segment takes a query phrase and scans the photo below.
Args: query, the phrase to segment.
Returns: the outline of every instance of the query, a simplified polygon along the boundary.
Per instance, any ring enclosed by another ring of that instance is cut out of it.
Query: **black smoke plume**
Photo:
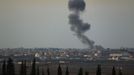
[[[90,29],[90,24],[86,23],[83,23],[82,19],[80,19],[80,13],[84,11],[86,6],[85,2],[83,1],[85,0],[69,0],[68,7],[71,12],[72,10],[72,12],[69,16],[69,22],[71,25],[71,30],[75,32],[75,34],[82,42],[84,44],[88,45],[90,49],[93,49],[94,47],[94,41],[90,40],[87,36],[84,35],[84,31],[85,32]]]

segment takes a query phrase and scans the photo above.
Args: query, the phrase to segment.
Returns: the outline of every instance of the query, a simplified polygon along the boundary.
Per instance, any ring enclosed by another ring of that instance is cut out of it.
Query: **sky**
[[[70,29],[70,25],[68,22],[68,17],[71,12],[68,9],[68,0],[0,0],[0,48],[11,48],[22,47],[29,48],[42,47],[67,48],[87,48],[87,46],[83,45]],[[86,8],[85,11],[81,13],[81,19],[83,19],[85,23],[86,22],[91,24],[91,29],[84,34],[90,38],[90,39],[94,40],[96,45],[101,45],[105,48],[116,48],[125,47],[134,48],[134,0],[85,0],[86,4]]]

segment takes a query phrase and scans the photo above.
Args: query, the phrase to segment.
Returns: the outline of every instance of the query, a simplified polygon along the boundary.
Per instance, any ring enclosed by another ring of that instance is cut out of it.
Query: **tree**
[[[26,63],[27,64],[25,59],[24,63],[23,68],[24,66],[24,75],[27,75],[27,67]]]
[[[45,75],[44,70],[42,67],[42,75]]]
[[[2,66],[2,75],[6,75],[6,61],[4,59]]]
[[[37,75],[40,75],[40,69],[38,65],[37,70]]]
[[[36,60],[35,57],[32,63],[32,67],[31,74],[29,75],[36,75]]]
[[[116,75],[116,71],[114,66],[113,65],[112,71],[112,75]]]
[[[121,68],[119,68],[119,72],[118,75],[123,75],[122,72]]]
[[[47,75],[50,75],[50,71],[48,66],[47,69]]]
[[[97,66],[96,75],[101,75],[101,65],[99,65]]]
[[[7,62],[7,75],[15,75],[15,67],[12,59],[10,57]]]
[[[26,61],[22,61],[21,64],[20,71],[20,75],[27,75],[27,70],[26,65]]]
[[[67,66],[66,69],[65,75],[69,75],[69,71]]]
[[[59,64],[58,71],[57,75],[62,75],[62,70]]]
[[[89,71],[88,73],[86,70],[85,75],[89,75]]]
[[[79,75],[83,75],[83,68],[80,68],[78,74]]]
[[[24,62],[22,60],[20,70],[20,75],[25,75],[23,74],[24,72]]]

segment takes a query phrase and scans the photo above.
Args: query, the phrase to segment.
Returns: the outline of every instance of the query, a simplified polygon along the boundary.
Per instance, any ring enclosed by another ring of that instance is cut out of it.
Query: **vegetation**
[[[65,75],[69,75],[69,71],[67,66],[66,69]]]
[[[47,68],[45,69],[42,67],[36,64],[36,59],[33,59],[32,63],[29,69],[28,67],[27,69],[27,65],[28,66],[26,61],[21,61],[20,68],[18,71],[20,72],[16,73],[18,72],[14,72],[18,69],[15,69],[15,67],[13,59],[9,58],[6,62],[6,60],[3,60],[1,67],[1,73],[0,74],[3,75],[52,75],[50,73],[50,69],[48,65]],[[56,67],[57,71],[57,75],[63,75],[64,72],[64,75],[71,75],[69,71],[69,69],[67,65],[65,69],[66,70],[62,70],[62,68],[60,64],[57,69]],[[91,75],[90,72],[86,71],[84,73],[84,69],[82,67],[80,68],[79,69],[77,75],[84,75],[82,74],[87,75]],[[96,75],[102,75],[101,65],[98,65],[96,71]],[[116,75],[116,72],[117,72],[114,66],[113,66],[111,70],[112,74],[111,72],[111,75]],[[120,69],[116,69],[118,70],[118,74],[117,75],[123,75],[122,70],[122,68],[118,68]],[[27,72],[27,70],[29,70],[30,69],[30,73]],[[46,73],[45,71],[46,70]]]
[[[9,58],[7,62],[7,71],[6,69],[7,73],[6,71],[7,74],[5,75],[15,75],[15,68],[14,64],[13,59]]]
[[[50,75],[50,71],[48,66],[47,71],[47,75]]]
[[[122,72],[121,68],[119,68],[119,74],[117,75],[123,75]]]
[[[60,65],[59,64],[57,75],[62,75],[62,70]]]
[[[6,61],[4,59],[2,66],[2,75],[6,75]]]
[[[112,74],[112,75],[116,75],[116,71],[114,66],[113,65]]]
[[[83,75],[83,70],[84,69],[80,68],[78,74],[79,75]]]
[[[101,75],[101,65],[98,65],[97,68],[96,75]]]
[[[29,75],[36,75],[36,60],[35,57],[32,63],[32,67],[31,74]]]
[[[27,70],[26,65],[26,61],[22,61],[21,63],[20,74],[21,75],[27,75]]]

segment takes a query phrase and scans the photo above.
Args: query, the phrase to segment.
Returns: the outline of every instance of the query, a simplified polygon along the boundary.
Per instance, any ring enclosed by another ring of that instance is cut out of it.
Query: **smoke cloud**
[[[82,43],[88,45],[90,49],[93,49],[94,47],[94,41],[90,40],[87,36],[84,35],[85,32],[90,29],[90,24],[86,23],[85,22],[84,24],[82,19],[80,19],[80,13],[84,11],[86,6],[85,2],[83,1],[85,0],[69,0],[68,7],[71,12],[72,10],[72,12],[69,16],[69,22],[71,25],[71,30],[76,33],[74,34],[80,39]]]
[[[85,2],[82,0],[70,0],[69,3],[69,9],[72,10],[77,10],[81,11],[85,10],[85,6],[86,6]]]

